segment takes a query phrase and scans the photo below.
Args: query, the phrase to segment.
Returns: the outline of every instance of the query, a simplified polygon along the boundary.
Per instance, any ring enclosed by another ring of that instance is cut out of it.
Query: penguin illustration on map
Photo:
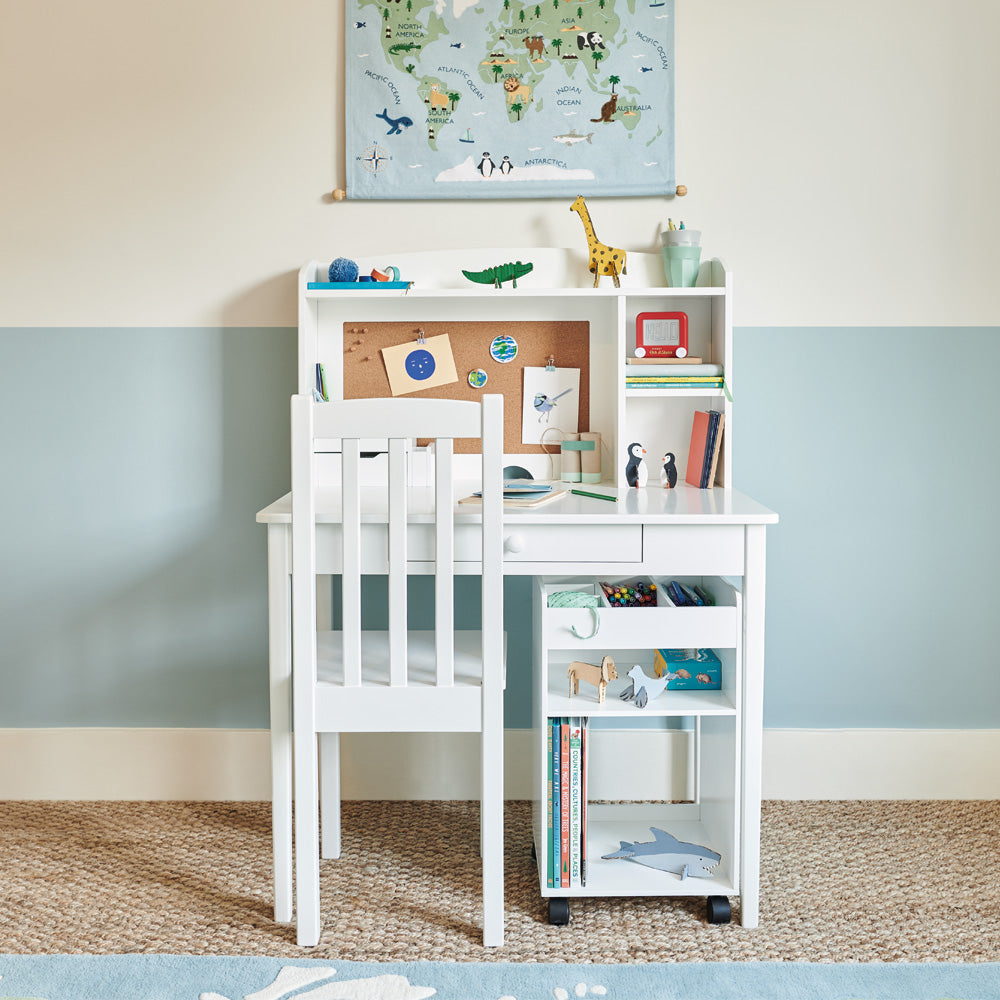
[[[514,168],[510,161],[509,155],[504,155],[501,163],[499,166],[500,173],[504,175],[509,175]]]
[[[482,154],[482,158],[477,168],[484,178],[489,178],[496,168],[496,166],[490,157],[490,153],[487,151]]]

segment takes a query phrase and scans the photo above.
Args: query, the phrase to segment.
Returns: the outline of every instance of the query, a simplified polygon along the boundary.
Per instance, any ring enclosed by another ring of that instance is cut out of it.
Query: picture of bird
[[[556,404],[557,400],[573,390],[569,388],[553,397],[549,397],[546,393],[535,393],[533,403],[533,407],[539,414],[539,423],[543,420],[548,423],[551,411]]]
[[[644,487],[648,480],[648,473],[642,457],[647,453],[640,443],[634,442],[628,446],[628,460],[625,472],[628,487]]]
[[[676,486],[677,478],[677,471],[674,454],[667,452],[662,459],[663,464],[660,475],[661,486],[666,489],[672,489]]]

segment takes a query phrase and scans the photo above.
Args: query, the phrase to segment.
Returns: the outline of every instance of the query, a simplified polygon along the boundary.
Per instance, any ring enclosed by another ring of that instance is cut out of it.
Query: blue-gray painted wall
[[[0,439],[5,473],[0,619],[0,727],[101,726],[258,727],[267,726],[265,539],[254,513],[288,488],[288,398],[296,383],[294,328],[54,329],[0,330]],[[1000,401],[980,376],[1000,366],[1000,329],[742,328],[735,331],[736,486],[781,513],[781,522],[768,535],[766,726],[782,727],[994,728],[1000,725],[1000,618],[994,610],[1000,533],[994,511],[1000,487],[993,434],[1000,423]],[[530,594],[527,580],[512,577],[506,584],[510,661],[506,721],[511,728],[529,725]]]

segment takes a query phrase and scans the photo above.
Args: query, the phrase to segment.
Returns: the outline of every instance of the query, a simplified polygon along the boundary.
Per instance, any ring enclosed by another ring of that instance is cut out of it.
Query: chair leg
[[[317,736],[308,726],[297,727],[294,737],[295,759],[295,825],[297,942],[299,946],[310,947],[318,944],[321,928],[319,882],[319,826]]]
[[[504,938],[503,810],[503,751],[502,724],[486,728],[484,719],[484,731],[482,743],[481,820],[481,849],[483,868],[483,943],[486,948],[503,946]]]
[[[340,788],[340,733],[322,733],[320,737],[320,806],[321,828],[321,858],[326,859],[339,859],[341,852],[341,811]]]

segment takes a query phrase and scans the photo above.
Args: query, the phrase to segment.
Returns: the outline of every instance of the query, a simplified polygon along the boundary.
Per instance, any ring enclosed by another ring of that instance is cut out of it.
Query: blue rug
[[[238,957],[125,956],[0,956],[0,1000],[294,1000],[521,1000],[573,1000],[577,998],[617,1000],[945,1000],[1000,1000],[1000,964],[922,964],[690,963],[638,965],[602,965],[409,962],[387,964]]]

